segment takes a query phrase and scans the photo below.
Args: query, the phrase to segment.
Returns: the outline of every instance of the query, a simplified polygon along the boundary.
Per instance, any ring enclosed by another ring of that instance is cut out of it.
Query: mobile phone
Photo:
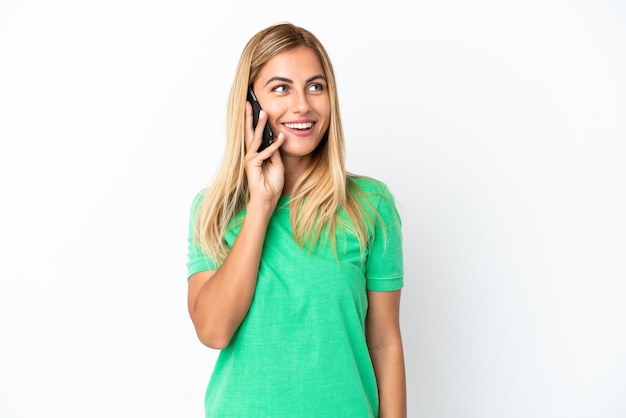
[[[252,86],[250,86],[248,90],[247,99],[252,105],[253,123],[253,128],[256,129],[258,122],[261,107],[253,91]],[[259,152],[261,151],[273,143],[274,139],[274,135],[271,129],[268,120],[263,130],[262,142],[258,150]]]

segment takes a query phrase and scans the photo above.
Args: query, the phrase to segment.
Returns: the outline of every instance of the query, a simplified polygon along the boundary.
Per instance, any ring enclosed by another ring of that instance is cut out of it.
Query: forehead
[[[272,77],[279,77],[288,78],[295,81],[302,79],[307,79],[313,75],[324,75],[324,71],[321,63],[318,57],[314,51],[307,47],[300,47],[279,53],[264,64],[259,73],[259,79],[263,84]]]

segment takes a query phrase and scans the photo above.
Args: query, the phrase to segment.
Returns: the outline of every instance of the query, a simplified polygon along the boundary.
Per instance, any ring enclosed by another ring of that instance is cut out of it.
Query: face
[[[329,126],[330,120],[330,101],[323,69],[319,60],[311,49],[304,47],[300,47],[293,50],[282,52],[271,59],[263,66],[253,86],[256,95],[263,110],[268,114],[271,127],[276,137],[281,131],[285,136],[285,141],[281,147],[281,155],[286,156],[302,157],[310,155],[321,141]]]

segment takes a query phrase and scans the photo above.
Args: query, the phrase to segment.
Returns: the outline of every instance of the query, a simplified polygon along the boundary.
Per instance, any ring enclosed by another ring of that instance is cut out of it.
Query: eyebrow
[[[281,81],[286,83],[293,84],[293,80],[287,78],[275,76],[275,77],[270,78],[265,84],[265,86],[274,81]],[[325,81],[326,81],[326,79],[322,74],[318,74],[307,79],[306,82],[307,83],[311,82],[317,79],[321,79]]]

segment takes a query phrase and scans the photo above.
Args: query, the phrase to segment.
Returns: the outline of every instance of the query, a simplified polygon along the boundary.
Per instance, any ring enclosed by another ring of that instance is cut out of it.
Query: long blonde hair
[[[245,143],[244,138],[244,119],[247,87],[255,81],[263,65],[279,53],[303,46],[310,48],[319,58],[326,78],[331,110],[330,124],[325,138],[315,151],[310,165],[297,181],[290,197],[290,212],[292,227],[296,241],[302,246],[310,245],[313,249],[326,229],[334,249],[336,227],[342,227],[352,231],[359,241],[363,251],[367,243],[367,216],[363,208],[364,200],[358,198],[360,191],[345,169],[345,147],[337,94],[336,82],[332,65],[325,48],[311,32],[289,23],[281,23],[266,28],[254,35],[247,43],[241,55],[229,95],[226,130],[227,142],[224,157],[215,179],[207,191],[198,210],[195,234],[196,240],[208,256],[221,264],[228,252],[224,238],[229,223],[237,213],[244,208],[249,198],[249,191],[244,168]],[[338,212],[342,208],[348,216],[349,222],[342,222]]]

